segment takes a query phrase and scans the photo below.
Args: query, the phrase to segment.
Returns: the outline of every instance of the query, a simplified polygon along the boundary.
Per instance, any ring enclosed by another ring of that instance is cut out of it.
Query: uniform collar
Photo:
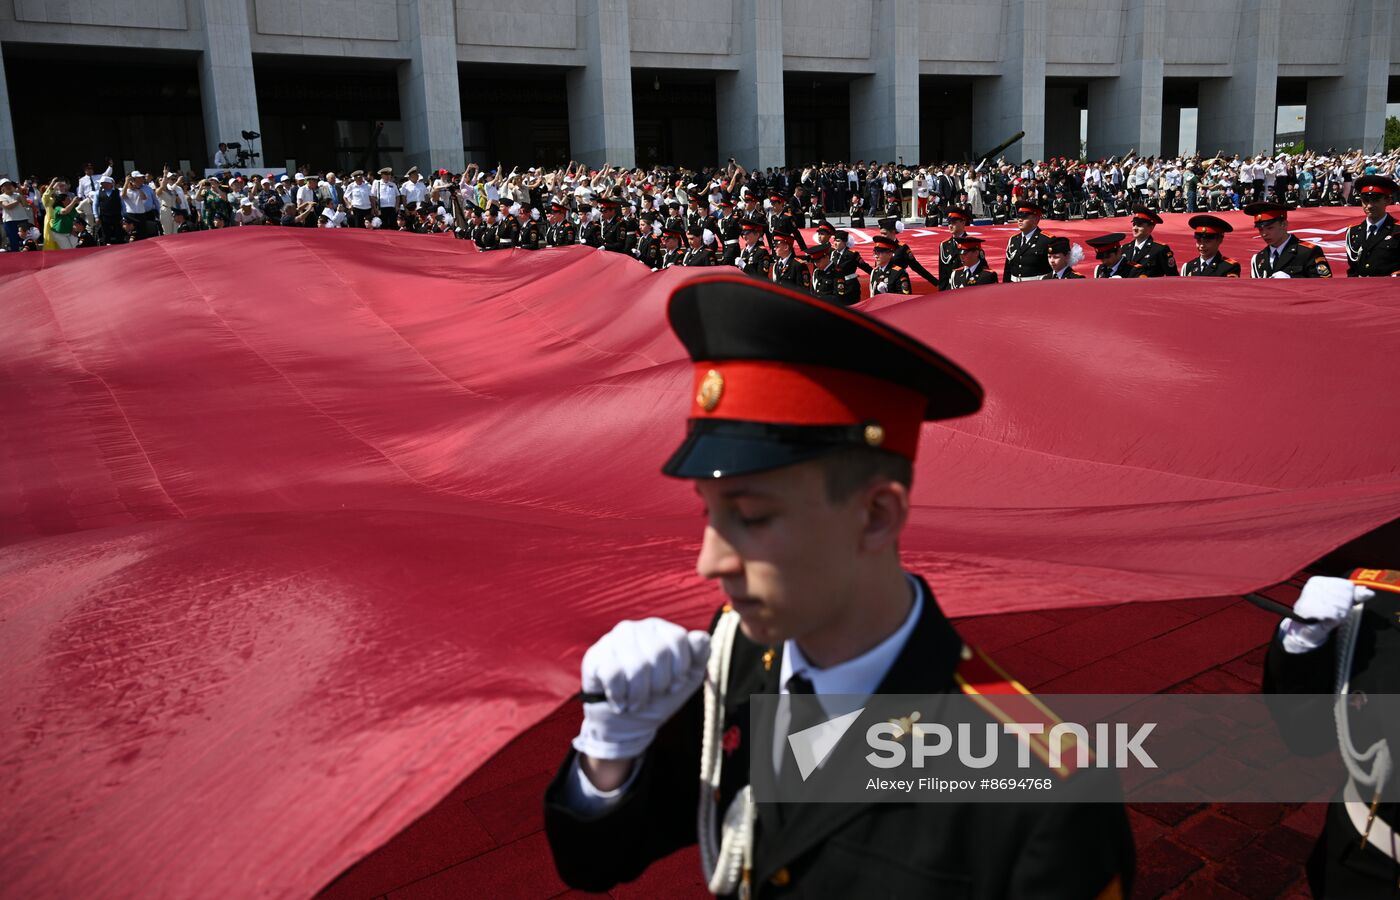
[[[816,694],[868,695],[874,693],[896,661],[921,617],[925,601],[923,588],[919,581],[906,573],[906,578],[914,595],[914,601],[905,620],[895,632],[874,647],[857,657],[824,669],[818,668],[806,659],[795,640],[789,639],[784,642],[779,682],[782,693],[787,693],[786,685],[793,675],[802,674],[811,680]]]

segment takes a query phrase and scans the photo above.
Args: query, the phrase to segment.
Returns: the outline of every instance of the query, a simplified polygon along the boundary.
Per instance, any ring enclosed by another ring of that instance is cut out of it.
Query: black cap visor
[[[663,475],[682,479],[720,478],[772,470],[818,458],[841,449],[864,446],[864,426],[816,426],[782,425],[744,421],[707,419],[691,421],[686,438],[662,467]]]

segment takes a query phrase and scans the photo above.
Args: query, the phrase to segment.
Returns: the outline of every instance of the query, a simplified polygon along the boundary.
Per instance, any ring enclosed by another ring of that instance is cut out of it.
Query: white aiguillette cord
[[[704,690],[704,715],[698,809],[698,835],[703,871],[709,890],[716,895],[738,893],[741,898],[747,898],[752,867],[753,832],[756,815],[751,786],[747,785],[738,793],[726,813],[718,832],[717,823],[723,753],[721,735],[725,713],[725,692],[727,688],[732,650],[740,619],[738,613],[730,610],[722,614],[713,632]]]
[[[1357,750],[1351,739],[1348,715],[1349,683],[1364,604],[1356,603],[1339,629],[1339,644],[1336,699],[1334,713],[1342,759],[1348,771],[1353,789],[1358,784],[1371,790],[1373,798],[1369,806],[1361,839],[1362,848],[1366,847],[1382,793],[1391,773],[1392,761],[1390,749],[1385,738],[1378,740],[1363,753]],[[1370,762],[1370,771],[1365,771],[1361,766]],[[1360,791],[1353,791],[1360,797]]]

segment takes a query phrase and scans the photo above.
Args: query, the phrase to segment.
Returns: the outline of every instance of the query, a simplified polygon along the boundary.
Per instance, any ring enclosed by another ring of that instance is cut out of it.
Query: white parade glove
[[[1323,645],[1356,603],[1363,603],[1374,597],[1374,591],[1343,578],[1315,576],[1308,580],[1294,606],[1294,612],[1299,616],[1319,620],[1313,625],[1286,618],[1281,626],[1282,644],[1287,652],[1296,654],[1311,651]]]
[[[1291,278],[1291,275],[1285,272],[1275,272],[1269,277],[1274,278],[1285,278],[1283,279]]]
[[[656,617],[637,621],[623,620],[585,652],[581,668],[583,692],[606,695],[606,701],[585,703],[583,724],[572,745],[578,752],[599,759],[631,759],[641,755],[655,737],[657,730],[681,708],[704,680],[710,648],[710,635],[703,631],[687,631],[680,626]]]

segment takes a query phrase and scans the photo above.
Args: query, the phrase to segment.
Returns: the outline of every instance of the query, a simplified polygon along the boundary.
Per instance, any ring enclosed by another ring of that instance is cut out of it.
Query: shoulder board
[[[1041,723],[1044,727],[1043,733],[1027,735],[1030,748],[1041,761],[1062,779],[1070,777],[1078,768],[1092,766],[1094,757],[1089,747],[1080,748],[1073,734],[1066,734],[1061,741],[1061,751],[1057,766],[1051,766],[1049,734],[1062,720],[1018,681],[1013,678],[978,648],[965,644],[953,678],[960,691],[991,716],[1004,723]],[[1081,748],[1088,755],[1086,760],[1079,760]]]
[[[1348,579],[1354,583],[1375,589],[1400,593],[1400,571],[1376,569],[1356,569],[1349,574]]]
[[[896,271],[903,271],[904,267],[897,265],[892,265],[890,268]]]
[[[1224,263],[1235,265],[1237,265],[1238,261],[1232,258],[1222,256],[1221,259]]]
[[[1317,245],[1313,243],[1305,241],[1299,240],[1297,244],[1301,247],[1309,249],[1315,249]]]

